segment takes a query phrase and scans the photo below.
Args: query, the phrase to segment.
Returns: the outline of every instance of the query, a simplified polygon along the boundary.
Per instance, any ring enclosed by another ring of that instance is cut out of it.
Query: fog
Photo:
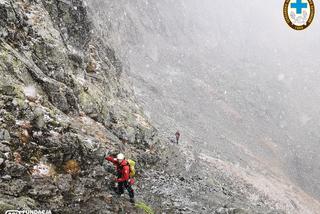
[[[137,98],[153,122],[170,137],[178,128],[182,135],[182,143],[200,146],[201,152],[260,170],[265,166],[269,172],[285,175],[311,195],[320,199],[319,132],[320,76],[319,72],[320,26],[318,14],[309,28],[303,31],[294,31],[286,23],[282,14],[284,1],[274,0],[267,1],[255,0],[242,0],[238,1],[224,0],[129,0],[93,0],[87,2],[92,11],[94,25],[98,27],[101,35],[112,46],[117,48],[117,53],[124,63],[128,75],[133,83]]]

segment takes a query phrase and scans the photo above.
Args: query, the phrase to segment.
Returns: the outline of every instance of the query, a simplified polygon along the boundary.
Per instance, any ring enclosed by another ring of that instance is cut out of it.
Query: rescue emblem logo
[[[310,26],[314,18],[315,12],[315,6],[313,0],[286,0],[284,4],[283,12],[285,20],[290,27],[296,30],[303,30]]]

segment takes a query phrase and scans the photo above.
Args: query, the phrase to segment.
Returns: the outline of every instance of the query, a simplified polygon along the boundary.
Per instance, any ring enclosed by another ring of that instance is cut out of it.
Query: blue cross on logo
[[[292,8],[296,9],[296,13],[299,14],[303,13],[302,12],[302,9],[307,8],[308,8],[308,4],[306,3],[302,3],[302,0],[296,0],[296,3],[291,3],[291,8]]]

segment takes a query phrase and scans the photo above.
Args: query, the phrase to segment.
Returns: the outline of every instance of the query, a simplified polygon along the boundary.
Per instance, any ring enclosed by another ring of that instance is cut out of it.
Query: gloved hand
[[[109,154],[110,152],[110,150],[106,149],[105,154],[104,156],[107,157],[111,154]]]
[[[131,177],[128,181],[130,185],[133,185],[135,182],[136,181],[132,178]]]

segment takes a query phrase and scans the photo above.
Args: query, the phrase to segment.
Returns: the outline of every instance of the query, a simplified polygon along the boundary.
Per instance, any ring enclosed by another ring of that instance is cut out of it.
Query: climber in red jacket
[[[105,158],[107,160],[111,162],[115,165],[117,173],[117,177],[116,181],[118,184],[117,193],[121,195],[124,193],[124,188],[126,188],[129,194],[131,204],[132,203],[134,203],[134,192],[131,186],[130,177],[130,169],[129,165],[125,159],[124,155],[121,153],[119,153],[116,158],[112,156],[109,156]]]

